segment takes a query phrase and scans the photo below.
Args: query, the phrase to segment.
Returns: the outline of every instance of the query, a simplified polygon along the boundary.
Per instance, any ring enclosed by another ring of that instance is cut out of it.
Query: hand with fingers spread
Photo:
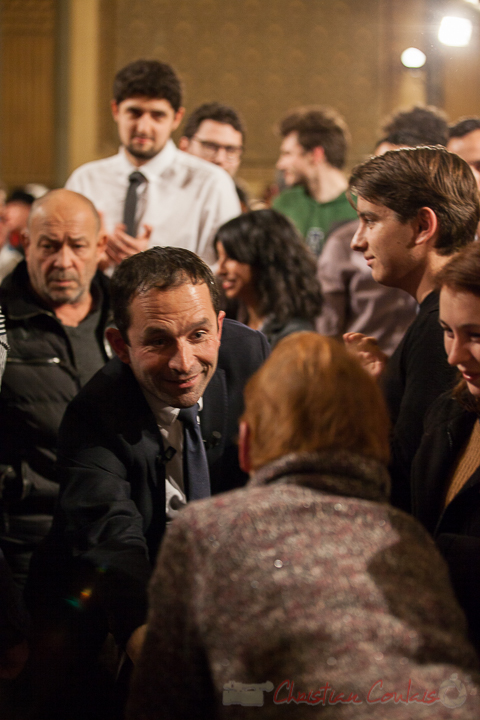
[[[375,378],[379,379],[385,368],[389,357],[381,350],[375,337],[368,337],[360,333],[351,332],[343,335],[343,340],[348,351],[357,356],[364,369]]]
[[[145,250],[149,247],[149,242],[152,231],[152,227],[148,225],[143,225],[143,233],[135,238],[126,233],[124,224],[119,223],[115,227],[113,233],[109,236],[107,244],[106,252],[111,262],[116,265],[126,258]]]

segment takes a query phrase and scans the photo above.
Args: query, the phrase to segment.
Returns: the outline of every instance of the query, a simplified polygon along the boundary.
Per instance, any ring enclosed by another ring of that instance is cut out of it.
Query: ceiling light
[[[467,46],[470,40],[472,32],[472,24],[470,20],[466,18],[454,17],[450,16],[446,16],[442,19],[438,35],[438,39],[444,44],[449,46],[462,47]]]
[[[403,51],[401,55],[401,61],[404,66],[408,68],[418,68],[423,67],[426,61],[426,55],[420,50],[418,48],[410,47]]]

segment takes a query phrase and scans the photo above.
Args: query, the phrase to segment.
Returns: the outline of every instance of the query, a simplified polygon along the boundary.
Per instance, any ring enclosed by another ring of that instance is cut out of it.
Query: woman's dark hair
[[[253,279],[259,302],[258,307],[259,314],[264,317],[272,313],[277,321],[284,323],[293,317],[312,320],[320,313],[322,302],[320,286],[316,276],[316,260],[288,219],[277,211],[268,209],[252,211],[241,215],[220,227],[214,239],[215,249],[218,242],[222,243],[228,257],[251,266]]]
[[[480,243],[472,242],[459,252],[443,268],[437,276],[436,283],[439,290],[445,287],[456,292],[470,293],[480,298]],[[462,378],[454,388],[453,395],[461,405],[468,410],[480,413],[480,402],[468,390],[466,381]]]

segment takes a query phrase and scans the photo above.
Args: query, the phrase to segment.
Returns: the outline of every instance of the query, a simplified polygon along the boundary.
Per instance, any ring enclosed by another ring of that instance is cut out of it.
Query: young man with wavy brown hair
[[[438,322],[438,294],[435,288],[437,274],[460,248],[473,241],[480,216],[478,192],[473,174],[465,161],[443,148],[421,147],[397,150],[372,158],[354,169],[350,181],[350,192],[356,195],[356,204],[360,225],[352,241],[352,248],[363,253],[375,280],[384,285],[405,290],[419,303],[419,312],[388,364],[375,339],[354,332],[343,336],[349,348],[358,355],[372,374],[382,378],[393,427],[391,470],[392,480],[392,503],[404,509],[410,509],[410,467],[421,438],[425,412],[438,395],[447,390],[454,378],[454,371],[447,363],[443,347],[443,335]]]

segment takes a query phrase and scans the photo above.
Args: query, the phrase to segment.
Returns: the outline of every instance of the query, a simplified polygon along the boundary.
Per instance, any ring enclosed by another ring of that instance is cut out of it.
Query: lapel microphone
[[[222,437],[221,433],[217,431],[213,431],[209,438],[205,440],[204,439],[205,450],[207,451],[216,447],[220,444],[221,438]]]
[[[158,458],[162,464],[166,465],[166,463],[167,463],[172,460],[172,459],[176,453],[176,449],[171,446],[170,446],[166,449],[162,448],[159,454]]]

